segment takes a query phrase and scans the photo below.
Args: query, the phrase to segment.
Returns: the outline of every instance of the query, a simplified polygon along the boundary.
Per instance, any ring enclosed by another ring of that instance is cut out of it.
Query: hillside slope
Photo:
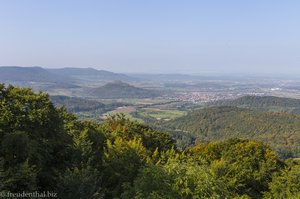
[[[272,96],[245,96],[237,99],[231,100],[218,101],[210,104],[210,105],[217,106],[234,106],[244,108],[248,108],[255,109],[260,111],[281,112],[290,112],[296,114],[300,114],[300,99],[289,98],[285,98]]]
[[[287,113],[262,112],[233,107],[213,107],[211,108],[207,108],[191,112],[185,116],[164,123],[163,128],[173,131],[180,131],[183,133],[190,133],[196,137],[200,141],[213,141],[236,137],[241,138],[248,138],[260,140],[268,144],[278,151],[282,157],[283,156],[300,157],[300,116]]]

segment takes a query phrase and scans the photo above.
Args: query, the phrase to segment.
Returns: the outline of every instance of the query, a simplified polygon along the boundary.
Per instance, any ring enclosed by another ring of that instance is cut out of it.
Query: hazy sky
[[[55,0],[0,0],[0,65],[38,66],[49,67],[93,67],[117,72],[186,73],[218,72],[287,73],[300,73],[300,0],[148,0],[83,0],[79,1]]]

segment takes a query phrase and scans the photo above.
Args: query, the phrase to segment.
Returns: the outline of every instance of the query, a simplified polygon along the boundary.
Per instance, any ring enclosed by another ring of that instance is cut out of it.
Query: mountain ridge
[[[0,81],[11,82],[17,82],[15,81],[22,82],[39,82],[72,83],[84,80],[85,81],[92,81],[96,80],[101,81],[111,81],[118,80],[131,82],[132,81],[138,81],[138,78],[128,76],[124,74],[111,72],[104,70],[98,70],[90,67],[88,68],[61,68],[51,69],[38,66],[30,66],[26,67],[20,66],[0,66]]]
[[[132,81],[137,81],[137,78],[131,77],[127,75],[120,73],[115,73],[110,71],[104,70],[100,70],[90,67],[84,68],[64,67],[66,68],[48,69],[47,70],[55,74],[60,74],[73,77],[87,79],[107,80],[111,81],[113,80]]]

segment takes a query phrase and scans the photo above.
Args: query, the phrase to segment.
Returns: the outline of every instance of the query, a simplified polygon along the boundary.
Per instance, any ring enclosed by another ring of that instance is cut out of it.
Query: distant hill
[[[91,80],[93,79],[107,81],[119,80],[122,81],[133,81],[137,80],[137,78],[126,76],[128,75],[117,73],[115,73],[103,70],[97,70],[93,68],[60,68],[58,69],[46,69],[50,72],[58,75],[69,76],[75,78]]]
[[[113,81],[117,80],[122,81],[136,81],[139,79],[132,77],[130,77],[124,74],[115,73],[103,70],[98,70],[91,68],[67,68],[51,69],[47,69],[40,67],[31,67],[9,66],[2,66],[0,69],[0,81],[9,81],[14,82],[12,81],[35,82],[40,82],[71,83],[76,82],[84,80],[89,80],[93,81],[94,80]]]
[[[180,131],[184,134],[189,133],[195,136],[200,141],[213,141],[236,137],[241,138],[248,138],[260,140],[276,149],[282,157],[295,157],[300,156],[300,116],[295,115],[288,113],[284,113],[262,112],[234,107],[212,107],[198,110],[191,112],[185,116],[163,123],[163,128],[172,131]]]
[[[231,100],[218,101],[210,104],[210,105],[217,106],[234,106],[244,108],[249,108],[258,110],[262,111],[279,112],[290,112],[296,114],[300,114],[300,99],[284,98],[280,97],[268,96],[245,96],[237,99]]]
[[[52,89],[62,89],[79,88],[76,84],[76,80],[71,77],[65,77],[60,75],[54,74],[40,67],[29,67],[9,66],[0,67],[0,83],[11,84],[22,87],[30,87],[36,90],[50,91]]]
[[[9,66],[3,66],[5,67],[0,67],[0,81],[13,81],[42,82],[46,82],[59,83],[64,82],[65,84],[68,80],[69,83],[73,81],[75,79],[70,78],[62,77],[64,76],[54,74],[40,67],[29,67]]]
[[[148,89],[139,88],[123,82],[119,81],[114,81],[116,82],[107,83],[106,85],[96,88],[92,89],[89,91],[89,95],[96,96],[100,98],[106,99],[127,98],[150,98],[159,96],[161,94],[157,91],[156,91]]]

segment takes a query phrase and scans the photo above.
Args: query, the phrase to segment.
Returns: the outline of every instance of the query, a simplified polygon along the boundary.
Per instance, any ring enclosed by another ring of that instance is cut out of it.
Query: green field
[[[151,117],[156,119],[157,120],[169,120],[174,119],[181,116],[185,115],[187,113],[184,111],[174,110],[170,110],[155,108],[150,107],[148,108],[143,108],[139,110],[139,112],[142,116],[147,117]]]

